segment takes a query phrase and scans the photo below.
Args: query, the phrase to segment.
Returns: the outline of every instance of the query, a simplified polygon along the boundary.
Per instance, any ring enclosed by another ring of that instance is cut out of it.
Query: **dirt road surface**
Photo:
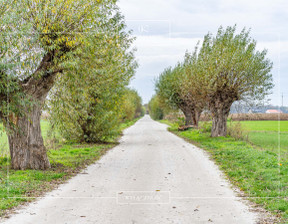
[[[124,135],[121,139],[120,144],[111,150],[98,161],[63,185],[27,206],[21,209],[4,223],[23,224],[72,224],[89,223],[110,224],[199,224],[210,223],[225,224],[249,224],[256,223],[258,215],[250,211],[247,203],[238,198],[215,164],[210,160],[205,152],[167,131],[167,126],[154,121],[147,115],[133,126],[125,130]]]

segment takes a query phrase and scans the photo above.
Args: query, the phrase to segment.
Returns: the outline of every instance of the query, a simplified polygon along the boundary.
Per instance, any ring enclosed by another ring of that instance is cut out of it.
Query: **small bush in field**
[[[232,137],[238,140],[243,140],[248,141],[248,132],[244,129],[243,128],[240,122],[230,122],[230,123],[227,128],[227,134]]]
[[[212,128],[212,122],[210,121],[205,121],[201,123],[200,124],[200,129],[202,133],[207,133],[211,132]]]
[[[177,122],[176,122],[178,126],[184,126],[185,124],[185,117],[177,117]]]

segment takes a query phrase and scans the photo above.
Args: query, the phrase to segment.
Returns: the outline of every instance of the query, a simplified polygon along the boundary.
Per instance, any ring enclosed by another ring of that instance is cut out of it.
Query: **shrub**
[[[244,129],[243,128],[240,122],[239,121],[237,122],[233,122],[231,120],[227,128],[227,134],[231,137],[236,138],[234,139],[248,141],[248,132]]]
[[[159,99],[158,96],[153,96],[151,100],[150,100],[148,105],[149,113],[152,119],[156,120],[160,120],[163,119],[164,115],[164,112],[160,105]]]
[[[177,117],[177,121],[176,122],[178,126],[184,126],[185,124],[185,119],[182,115],[182,117]]]
[[[212,122],[210,121],[204,121],[200,123],[199,128],[201,132],[206,133],[210,133],[212,129]]]
[[[130,121],[136,118],[143,116],[145,113],[145,111],[143,111],[142,102],[142,100],[136,90],[131,89],[127,88],[123,96],[123,102],[121,106],[121,111],[122,115],[121,116],[123,121]]]

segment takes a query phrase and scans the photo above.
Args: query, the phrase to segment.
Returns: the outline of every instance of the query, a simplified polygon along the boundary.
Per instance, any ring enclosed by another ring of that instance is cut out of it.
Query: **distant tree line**
[[[231,107],[230,113],[266,113],[267,110],[272,109],[279,110],[283,113],[288,113],[288,107],[283,106],[277,106],[269,104],[265,104],[261,103],[260,105],[248,105],[246,103],[238,102],[234,104]]]

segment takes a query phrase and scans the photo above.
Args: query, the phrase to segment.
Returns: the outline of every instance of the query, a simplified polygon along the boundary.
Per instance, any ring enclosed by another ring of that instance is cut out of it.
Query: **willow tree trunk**
[[[193,125],[197,127],[198,127],[198,124],[202,110],[203,109],[200,109],[195,107],[189,106],[184,106],[186,107],[182,107],[182,109],[181,109],[184,114],[185,118],[185,125]]]
[[[226,136],[227,134],[227,120],[229,112],[227,113],[223,111],[218,111],[212,118],[212,126],[211,137]]]
[[[27,105],[24,110],[24,115],[14,118],[13,122],[16,128],[9,129],[8,134],[9,145],[11,160],[12,169],[46,169],[50,167],[46,149],[43,142],[40,123],[41,119],[41,111],[47,96],[54,84],[58,73],[62,72],[62,69],[51,71],[50,66],[53,65],[53,52],[48,52],[43,58],[38,68],[33,75],[19,83],[23,92],[31,101],[32,106]]]
[[[198,125],[202,111],[202,109],[194,109],[193,112],[193,117],[192,115],[193,119],[193,123],[197,128],[198,126]]]
[[[40,119],[41,117],[41,105],[38,104],[33,106],[33,109],[24,116],[19,118],[15,120],[16,129],[10,133],[8,135],[9,144],[12,168],[17,170],[32,169],[39,169],[43,170],[49,168],[50,164],[48,158],[46,149],[44,145],[43,140],[41,133]]]
[[[193,125],[193,117],[192,112],[189,108],[187,109],[183,109],[183,111],[185,118],[185,125]]]
[[[223,100],[223,96],[222,98],[218,99],[215,98],[214,103],[209,105],[211,113],[212,113],[212,124],[211,137],[226,136],[227,134],[227,120],[230,110],[230,108],[233,102],[233,100],[229,99],[225,99],[225,101]]]

